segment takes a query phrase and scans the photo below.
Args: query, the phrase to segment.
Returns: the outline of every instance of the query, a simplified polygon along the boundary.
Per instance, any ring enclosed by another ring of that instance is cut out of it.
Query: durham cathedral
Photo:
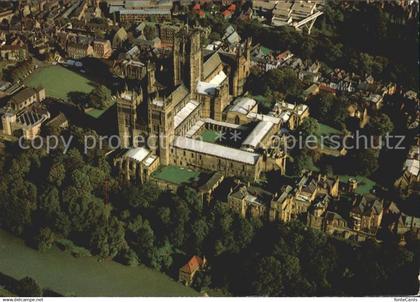
[[[126,89],[119,93],[117,101],[118,132],[126,151],[116,163],[128,179],[139,179],[142,183],[161,165],[165,166],[172,165],[207,171],[218,171],[227,176],[239,176],[252,180],[260,179],[262,173],[275,170],[284,173],[286,155],[278,148],[273,148],[273,136],[279,133],[282,119],[274,114],[262,114],[258,112],[258,104],[254,99],[245,96],[245,82],[250,73],[251,61],[251,39],[240,42],[234,47],[213,49],[202,47],[202,29],[184,27],[174,34],[172,47],[169,51],[146,57],[141,55],[141,50],[135,47],[127,52],[114,66],[115,72],[127,82]],[[217,140],[204,139],[210,134],[218,135]],[[150,146],[150,141],[154,141],[155,147]],[[143,138],[147,138],[147,145]]]

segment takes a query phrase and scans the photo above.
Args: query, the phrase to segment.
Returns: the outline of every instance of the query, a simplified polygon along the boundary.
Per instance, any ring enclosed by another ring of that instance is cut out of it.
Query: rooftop
[[[194,100],[191,100],[175,115],[174,120],[174,127],[175,129],[200,105],[200,103]]]
[[[19,104],[24,102],[29,98],[36,94],[37,92],[37,90],[33,88],[29,87],[28,87],[26,88],[25,88],[14,95],[12,96],[11,101],[12,102],[16,104]]]
[[[274,125],[272,122],[268,121],[260,121],[250,134],[248,136],[245,140],[242,145],[248,147],[248,146],[253,148],[253,150],[257,148],[259,144],[269,132],[272,128]]]
[[[204,142],[199,140],[195,140],[190,138],[182,137],[177,136],[174,141],[173,144],[175,147],[183,149],[197,152],[214,156],[248,164],[252,165],[256,164],[260,156],[259,154],[254,153],[232,148],[227,147],[216,144]]]
[[[124,157],[127,157],[135,160],[139,162],[143,161],[149,154],[150,152],[150,150],[144,147],[137,147],[139,148],[134,148],[127,151],[124,155]]]
[[[238,98],[238,99],[230,110],[232,112],[237,112],[243,114],[247,114],[255,107],[257,103],[254,99],[246,97],[240,97],[242,98]]]
[[[210,95],[215,95],[216,89],[220,87],[221,84],[227,77],[223,70],[221,70],[211,81],[207,82],[199,81],[197,84],[197,92],[201,94]]]

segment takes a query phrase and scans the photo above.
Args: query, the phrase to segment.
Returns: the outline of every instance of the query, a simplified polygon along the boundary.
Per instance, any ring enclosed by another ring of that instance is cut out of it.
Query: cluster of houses
[[[419,183],[420,185],[420,137],[417,137],[416,144],[412,146],[409,151],[406,159],[404,163],[402,172],[400,177],[395,181],[394,186],[403,193],[407,195],[412,192],[419,192],[420,188]]]
[[[357,194],[359,182],[352,177],[343,182],[339,177],[328,176],[310,171],[304,171],[300,177],[293,183],[285,185],[275,192],[266,189],[259,184],[244,182],[238,179],[221,179],[208,193],[213,197],[206,200],[210,201],[217,197],[219,201],[226,202],[236,212],[244,218],[256,218],[266,221],[286,223],[298,219],[309,227],[325,233],[336,238],[358,242],[370,239],[374,240],[380,237],[380,232],[387,232],[394,235],[402,245],[406,244],[407,237],[420,239],[420,218],[406,214],[392,201],[386,200],[372,193]],[[197,272],[206,268],[206,259],[194,255],[184,266],[179,269],[179,281],[187,285],[191,284]]]
[[[414,103],[418,101],[417,93],[411,90],[403,92],[395,83],[391,82],[385,83],[375,80],[373,76],[368,74],[361,75],[349,72],[345,70],[337,68],[332,70],[322,66],[318,61],[303,60],[295,55],[289,50],[278,52],[274,52],[260,45],[255,45],[251,52],[252,58],[251,62],[254,67],[264,72],[273,69],[288,68],[296,72],[299,79],[308,86],[301,94],[303,101],[308,101],[314,96],[322,92],[351,98],[352,102],[348,109],[349,116],[354,118],[358,121],[358,125],[361,129],[368,123],[369,117],[369,112],[378,112],[384,104],[384,98],[391,95],[400,94]],[[415,117],[410,121],[414,123]]]
[[[244,217],[255,217],[268,221],[275,221],[288,222],[298,218],[312,228],[317,229],[337,238],[348,239],[356,241],[363,241],[369,238],[376,238],[378,231],[382,228],[388,228],[403,240],[406,233],[414,234],[415,238],[420,238],[420,218],[405,215],[398,208],[394,202],[387,201],[371,193],[363,194],[356,194],[358,183],[357,179],[349,178],[346,182],[340,181],[339,177],[331,177],[306,170],[293,184],[284,185],[278,192],[271,192],[258,185],[234,181],[227,196],[227,201],[231,208]]]

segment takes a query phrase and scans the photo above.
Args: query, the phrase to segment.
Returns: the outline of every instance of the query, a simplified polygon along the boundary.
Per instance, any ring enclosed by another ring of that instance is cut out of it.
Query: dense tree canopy
[[[407,14],[400,5],[385,1],[383,8],[378,5],[374,5],[361,1],[355,1],[348,3],[337,1],[328,1],[325,6],[324,13],[316,23],[316,29],[309,35],[295,31],[289,27],[270,28],[264,26],[257,21],[248,22],[238,21],[238,30],[243,37],[252,36],[254,41],[276,51],[289,49],[303,59],[318,59],[333,68],[339,67],[361,75],[370,74],[381,80],[398,82],[406,87],[417,90],[419,81],[418,58],[418,18],[409,19]]]

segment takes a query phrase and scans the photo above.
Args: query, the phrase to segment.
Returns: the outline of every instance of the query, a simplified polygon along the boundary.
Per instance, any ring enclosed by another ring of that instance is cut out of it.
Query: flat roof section
[[[135,160],[139,162],[143,161],[149,154],[150,152],[150,150],[146,148],[142,147],[137,147],[139,148],[134,148],[127,151],[124,155],[124,157],[127,157]]]
[[[254,153],[245,151],[238,149],[231,148],[219,145],[189,138],[177,136],[173,142],[173,146],[181,149],[188,150],[210,155],[243,163],[252,165],[256,164],[260,156],[259,154]]]
[[[200,105],[200,103],[194,100],[191,100],[175,115],[174,120],[174,130]]]
[[[242,145],[245,146],[249,146],[255,149],[257,148],[259,144],[269,132],[271,130],[274,125],[272,122],[268,121],[260,121],[254,129],[248,136],[245,140]]]

